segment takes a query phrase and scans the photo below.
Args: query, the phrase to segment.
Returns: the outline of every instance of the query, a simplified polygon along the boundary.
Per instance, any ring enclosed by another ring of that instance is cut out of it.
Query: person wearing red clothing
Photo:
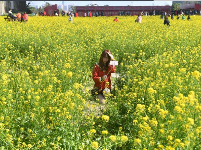
[[[110,51],[106,49],[106,50],[103,51],[100,57],[99,62],[94,65],[92,76],[93,80],[95,83],[94,88],[97,88],[98,90],[98,95],[97,95],[99,99],[99,103],[105,104],[104,103],[104,98],[103,91],[106,87],[111,90],[111,81],[110,76],[111,78],[111,73],[114,73],[115,71],[115,66],[110,65],[110,61],[114,59]],[[108,84],[109,82],[109,86]]]
[[[28,15],[25,11],[24,13],[24,20],[27,21],[28,21]]]
[[[115,19],[112,21],[116,22],[120,22],[119,21],[116,16]]]
[[[23,21],[25,21],[23,22],[28,21],[28,15],[25,11],[24,14],[21,14],[21,22]]]
[[[21,22],[25,20],[24,14],[21,14]]]
[[[19,21],[21,21],[21,13],[17,12],[16,18],[17,17],[16,19]]]

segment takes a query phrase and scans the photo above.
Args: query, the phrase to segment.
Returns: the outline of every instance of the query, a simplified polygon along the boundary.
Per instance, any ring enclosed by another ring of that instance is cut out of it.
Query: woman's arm
[[[92,76],[93,79],[95,83],[101,83],[101,78],[98,74],[99,70],[99,68],[96,64],[93,69]]]

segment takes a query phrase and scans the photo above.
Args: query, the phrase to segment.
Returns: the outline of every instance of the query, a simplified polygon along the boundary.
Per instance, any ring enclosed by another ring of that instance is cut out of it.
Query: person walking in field
[[[110,50],[105,49],[102,53],[99,60],[99,63],[96,63],[94,66],[92,74],[93,81],[95,82],[94,88],[92,92],[92,95],[98,94],[97,97],[99,98],[99,102],[100,104],[104,104],[105,103],[104,101],[105,97],[104,96],[104,92],[108,92],[108,90],[108,88],[110,93],[111,91],[111,73],[114,73],[115,71],[115,66],[110,65],[110,61],[115,59],[113,57],[113,56],[110,51]],[[104,90],[106,90],[107,88],[107,91]]]
[[[69,20],[68,18],[69,22],[71,22],[72,24],[73,20],[72,15],[69,15]]]
[[[172,13],[171,18],[173,21],[174,17],[174,14]]]
[[[167,26],[170,26],[170,22],[168,18],[168,15],[166,14],[164,22],[164,25],[167,24]]]

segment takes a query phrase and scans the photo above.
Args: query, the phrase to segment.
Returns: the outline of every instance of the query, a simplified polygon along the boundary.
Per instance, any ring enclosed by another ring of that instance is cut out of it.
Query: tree
[[[31,9],[30,5],[30,1],[27,5],[26,3],[26,12],[27,14],[31,14],[33,11],[31,11],[30,7]]]
[[[51,5],[51,4],[47,2],[46,2],[44,7],[52,6]]]
[[[38,13],[43,12],[44,12],[44,8],[40,7],[39,6]]]
[[[180,5],[182,4],[178,3],[173,3],[172,5],[172,9],[173,11],[177,11],[180,10]]]
[[[36,14],[37,13],[37,9],[34,7],[29,7],[30,11]]]
[[[44,12],[44,8],[50,6],[51,6],[51,4],[47,2],[46,1],[44,6],[43,4],[43,6],[38,8],[37,11],[38,13],[43,12]],[[52,14],[52,12],[49,12],[49,14]]]
[[[73,13],[76,13],[76,6],[72,6],[71,8],[72,8]]]

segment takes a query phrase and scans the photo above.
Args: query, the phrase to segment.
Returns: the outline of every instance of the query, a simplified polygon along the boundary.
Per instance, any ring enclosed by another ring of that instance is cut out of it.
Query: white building
[[[0,15],[2,15],[6,12],[5,11],[4,1],[0,1]]]

